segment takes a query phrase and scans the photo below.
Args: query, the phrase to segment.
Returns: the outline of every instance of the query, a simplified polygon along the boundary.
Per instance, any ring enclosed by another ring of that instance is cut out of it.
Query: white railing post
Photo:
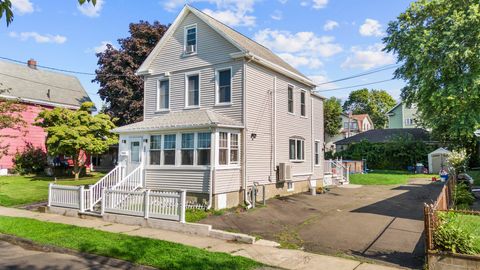
[[[150,190],[146,190],[144,193],[144,218],[147,219],[149,218],[150,206]]]
[[[101,215],[103,216],[105,214],[106,200],[106,193],[105,189],[102,189],[101,207]]]
[[[93,206],[94,208],[93,201],[93,197],[94,199],[93,195],[94,191],[91,184],[90,186],[89,184],[89,188],[88,188],[90,192],[89,193],[89,207],[90,211],[93,211]]]
[[[84,201],[85,199],[84,190],[84,186],[82,186],[84,185],[80,186],[79,191],[79,211],[83,213],[85,211],[84,207],[85,205]]]
[[[179,214],[181,224],[187,222],[185,221],[186,203],[186,190],[181,190],[181,194],[179,204],[180,204],[179,207],[180,212]]]
[[[49,183],[48,190],[48,205],[46,206],[50,207],[52,202],[52,187],[53,183]]]
[[[350,170],[350,166],[347,166],[347,175],[346,180],[348,184],[349,182],[349,178]]]

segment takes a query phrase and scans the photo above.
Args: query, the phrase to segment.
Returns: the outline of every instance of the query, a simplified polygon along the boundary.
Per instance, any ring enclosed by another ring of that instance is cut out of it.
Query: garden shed
[[[429,172],[432,173],[438,173],[443,169],[447,169],[447,159],[448,155],[452,152],[444,148],[439,148],[434,151],[428,154],[428,164]]]

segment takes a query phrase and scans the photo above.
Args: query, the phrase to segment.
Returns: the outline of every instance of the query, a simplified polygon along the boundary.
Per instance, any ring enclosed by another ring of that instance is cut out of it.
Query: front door
[[[130,137],[129,152],[129,161],[127,167],[127,174],[134,170],[136,168],[141,164],[142,160],[142,138],[140,137],[132,137],[131,139]]]

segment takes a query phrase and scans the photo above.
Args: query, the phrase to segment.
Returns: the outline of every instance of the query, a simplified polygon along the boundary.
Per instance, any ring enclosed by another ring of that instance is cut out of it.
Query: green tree
[[[20,131],[25,126],[25,122],[22,116],[22,112],[25,111],[25,106],[20,103],[16,100],[6,99],[0,97],[0,130],[9,129],[14,129]],[[3,133],[4,134],[0,134],[0,158],[8,153],[9,145],[1,142],[5,138],[12,138],[16,135],[7,134]],[[0,95],[4,93],[8,93],[10,89],[5,89],[1,88],[3,83],[0,83]]]
[[[14,16],[12,9],[12,7],[11,0],[0,0],[0,20],[5,14],[6,23],[8,27],[13,20]],[[78,0],[78,2],[81,6],[82,5],[86,2],[96,5],[96,0]]]
[[[331,97],[324,102],[324,127],[325,133],[329,135],[329,136],[333,136],[339,133],[341,128],[341,120],[342,122],[341,115],[342,111],[341,100],[334,97]]]
[[[406,80],[406,85],[402,90],[402,98],[409,104],[416,103],[418,108],[418,114],[423,125],[431,129],[438,140],[454,142],[459,146],[472,147],[474,140],[474,130],[479,127],[480,115],[480,6],[479,0],[418,0],[410,5],[406,11],[400,14],[396,20],[389,23],[387,35],[384,39],[386,45],[385,50],[396,54],[401,65],[395,72],[395,78]]]
[[[388,120],[387,113],[396,103],[392,96],[388,94],[385,90],[369,90],[365,88],[363,89],[355,90],[350,93],[348,98],[343,105],[344,111],[352,112],[354,114],[369,114],[376,129],[380,129],[384,128]]]
[[[78,179],[82,168],[85,164],[85,159],[87,154],[100,154],[108,150],[109,146],[117,143],[117,137],[109,131],[115,127],[108,115],[102,113],[95,115],[90,114],[91,108],[94,106],[92,102],[84,102],[79,110],[75,111],[64,108],[56,108],[52,110],[44,110],[38,115],[36,124],[44,128],[47,133],[47,137],[46,144],[49,154],[54,156],[62,154],[71,156],[73,161],[75,179]]]
[[[143,119],[143,91],[144,83],[141,77],[134,74],[167,30],[169,26],[163,25],[156,21],[152,25],[148,22],[141,21],[138,23],[131,23],[129,26],[130,37],[119,39],[120,48],[118,50],[109,44],[105,51],[97,54],[99,67],[96,71],[96,78],[92,81],[100,83],[100,88],[98,92],[101,98],[106,104],[102,111],[119,120],[115,124],[123,125],[139,121]]]

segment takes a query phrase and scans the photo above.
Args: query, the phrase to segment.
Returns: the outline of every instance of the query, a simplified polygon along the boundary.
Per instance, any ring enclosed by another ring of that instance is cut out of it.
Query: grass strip
[[[350,174],[350,183],[354,184],[367,185],[398,185],[407,184],[409,179],[418,178],[430,178],[437,175],[421,174],[413,174],[408,172],[402,171],[376,171],[366,174]]]
[[[0,216],[0,233],[17,236],[41,244],[46,244],[98,255],[120,259],[138,264],[150,266],[161,269],[253,269],[262,265],[249,259],[224,253],[212,252],[197,248],[160,240],[109,232],[63,224],[39,221],[34,219]]]

